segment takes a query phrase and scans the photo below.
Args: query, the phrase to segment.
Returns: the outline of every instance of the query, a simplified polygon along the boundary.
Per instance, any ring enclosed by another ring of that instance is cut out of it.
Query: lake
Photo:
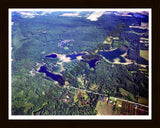
[[[98,53],[103,56],[108,60],[112,62],[114,62],[114,59],[118,58],[121,60],[119,61],[123,63],[126,62],[124,58],[120,56],[126,52],[125,50],[121,50],[119,47],[118,49],[111,51],[102,51]]]
[[[48,72],[45,66],[41,66],[39,71],[37,72],[43,73],[47,74],[45,75],[47,76],[58,82],[59,82],[59,84],[63,86],[65,83],[65,81],[61,75],[59,75]]]
[[[87,63],[88,63],[90,68],[94,68],[96,66],[96,62],[100,60],[101,59],[93,59],[89,61],[84,60],[80,60]]]
[[[45,57],[49,57],[56,58],[58,56],[56,54],[53,54],[49,55],[45,56]]]

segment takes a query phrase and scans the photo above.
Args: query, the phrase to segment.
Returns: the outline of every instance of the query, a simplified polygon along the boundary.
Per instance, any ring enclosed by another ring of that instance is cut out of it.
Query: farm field
[[[138,105],[131,103],[123,101],[117,100],[116,108],[114,112],[115,115],[148,115],[148,108],[143,106]]]

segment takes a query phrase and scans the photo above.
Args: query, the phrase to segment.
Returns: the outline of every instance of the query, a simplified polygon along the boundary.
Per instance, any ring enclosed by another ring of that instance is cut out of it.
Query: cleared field
[[[98,112],[97,116],[98,115],[112,115],[113,113],[113,106],[111,104],[107,104],[107,98],[103,98],[105,99],[98,101],[96,108],[96,109]]]
[[[140,50],[140,56],[145,59],[148,60],[149,60],[149,51],[147,50]]]

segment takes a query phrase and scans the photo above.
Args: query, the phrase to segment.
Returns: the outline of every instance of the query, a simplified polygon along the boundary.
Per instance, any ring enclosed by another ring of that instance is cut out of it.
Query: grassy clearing
[[[137,73],[137,71],[129,71],[133,74],[134,73]]]
[[[127,91],[122,88],[119,89],[119,90],[123,97],[124,96],[127,100],[136,101],[133,94]]]
[[[31,107],[35,106],[34,105],[30,103],[27,103],[23,106],[25,107],[24,113],[27,114],[28,111]]]
[[[149,59],[149,54],[148,50],[140,50],[140,56],[148,61]]]
[[[121,100],[117,100],[116,104],[116,108],[118,108],[122,106],[122,101]]]
[[[139,103],[143,104],[148,105],[148,99],[143,97],[139,97],[138,99],[138,103]]]
[[[128,96],[128,94],[128,93],[130,93],[122,88],[119,89],[119,90],[123,96]]]
[[[99,86],[100,85],[93,84],[89,89],[93,91],[94,91],[98,90]]]
[[[78,100],[77,96],[79,92],[80,91],[76,91],[74,98],[74,103],[78,102]]]
[[[86,92],[84,91],[79,91],[81,90],[77,91],[74,97],[74,103],[78,102],[80,108],[81,107],[88,106],[89,104],[90,99],[89,98]]]
[[[140,71],[147,72],[149,70],[145,69],[139,69]]]

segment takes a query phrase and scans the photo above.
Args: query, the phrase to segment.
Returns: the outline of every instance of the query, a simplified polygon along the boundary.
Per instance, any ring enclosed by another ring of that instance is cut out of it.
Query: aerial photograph
[[[151,9],[72,9],[9,9],[9,117],[13,118],[26,117],[36,118],[41,117],[45,117],[54,118],[58,117],[66,119],[67,118],[85,118],[90,117],[107,119],[108,117],[137,118],[142,116],[147,118],[151,113],[151,105],[150,62],[151,60],[150,55],[151,39],[150,35],[151,27],[150,23]]]

